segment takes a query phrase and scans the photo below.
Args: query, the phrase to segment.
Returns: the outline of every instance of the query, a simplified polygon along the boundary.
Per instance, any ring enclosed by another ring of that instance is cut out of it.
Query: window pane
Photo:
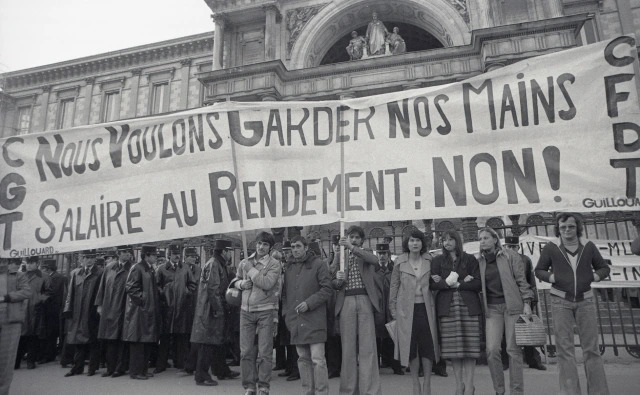
[[[164,107],[164,99],[167,92],[168,86],[166,82],[161,84],[157,84],[153,85],[152,101],[152,114],[156,114],[161,113],[167,111]]]
[[[31,107],[20,107],[18,113],[18,134],[27,134],[29,131],[30,125],[31,111]]]
[[[116,100],[118,96],[119,92],[106,93],[105,98],[104,121],[108,122],[116,120],[119,118],[119,109],[116,108]]]
[[[66,100],[61,101],[60,106],[61,104],[59,123],[58,128],[62,129],[69,128],[73,126],[73,111],[74,99]]]

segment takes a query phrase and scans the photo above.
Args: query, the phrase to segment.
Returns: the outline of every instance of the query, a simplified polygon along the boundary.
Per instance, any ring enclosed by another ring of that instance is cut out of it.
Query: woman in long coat
[[[403,254],[397,258],[392,274],[390,288],[389,307],[392,318],[396,320],[396,337],[394,357],[404,366],[410,365],[413,382],[413,394],[422,395],[430,394],[430,379],[432,366],[439,358],[438,336],[434,303],[429,285],[431,266],[431,257],[427,250],[427,244],[425,234],[416,229],[403,240]],[[419,378],[420,358],[423,364],[424,381],[421,386]]]

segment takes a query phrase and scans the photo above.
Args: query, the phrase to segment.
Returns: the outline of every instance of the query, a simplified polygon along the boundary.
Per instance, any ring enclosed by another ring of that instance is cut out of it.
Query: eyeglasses
[[[559,230],[562,231],[574,230],[578,227],[574,225],[567,225],[565,226],[559,226]]]

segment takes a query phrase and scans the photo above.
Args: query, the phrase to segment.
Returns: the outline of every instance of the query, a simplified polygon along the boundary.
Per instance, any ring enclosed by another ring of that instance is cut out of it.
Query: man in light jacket
[[[266,232],[260,232],[256,238],[256,252],[249,257],[240,262],[235,278],[233,282],[235,287],[242,290],[242,297],[240,323],[241,375],[246,395],[255,395],[257,390],[259,395],[265,395],[269,393],[272,368],[273,338],[275,333],[279,296],[281,289],[280,277],[281,273],[281,265],[278,260],[270,256],[270,251],[275,243],[273,236]],[[257,345],[254,339],[258,336]]]
[[[561,213],[555,219],[555,235],[560,238],[558,244],[551,242],[544,247],[535,270],[536,276],[541,280],[552,284],[550,292],[553,317],[553,324],[558,356],[560,394],[581,394],[575,357],[574,334],[574,326],[576,326],[583,352],[584,363],[587,380],[587,390],[588,394],[608,395],[609,392],[602,359],[599,351],[597,317],[591,283],[600,281],[609,275],[610,270],[595,245],[589,241],[582,241],[583,227],[579,217],[571,213]]]
[[[328,266],[325,262],[309,250],[307,240],[301,236],[295,236],[291,241],[293,260],[286,271],[283,292],[283,314],[287,327],[290,332],[290,342],[296,346],[298,357],[298,367],[302,381],[304,395],[328,394],[328,376],[324,344],[327,339],[326,303],[332,295],[331,279]]]
[[[0,394],[4,395],[9,393],[9,389],[13,376],[13,369],[25,314],[25,305],[23,302],[29,298],[32,292],[26,277],[18,271],[20,264],[20,258],[12,258],[10,259],[0,259]]]

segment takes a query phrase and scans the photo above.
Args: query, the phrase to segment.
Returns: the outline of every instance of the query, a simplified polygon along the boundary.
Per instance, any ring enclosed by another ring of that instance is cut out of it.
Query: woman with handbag
[[[416,229],[403,239],[403,254],[397,258],[391,277],[389,301],[389,309],[392,317],[396,322],[396,338],[394,356],[404,366],[409,365],[413,382],[413,395],[430,395],[430,379],[432,366],[439,358],[439,345],[437,339],[436,316],[430,286],[431,256],[428,252],[428,245],[424,233]],[[419,376],[419,369],[421,360],[423,366],[424,380],[421,385]]]
[[[479,293],[482,287],[479,265],[475,257],[463,251],[463,245],[460,234],[453,230],[445,231],[442,237],[443,243],[442,255],[438,256],[433,260],[431,272],[431,290],[438,290],[436,297],[436,310],[439,320],[441,358],[451,360],[456,381],[456,395],[467,395],[475,393],[473,384],[476,361],[480,356],[480,344],[481,328],[480,317],[482,311]]]
[[[486,321],[486,345],[487,359],[494,387],[497,394],[505,394],[504,377],[500,351],[502,338],[505,334],[510,363],[509,369],[511,394],[524,394],[522,349],[516,344],[515,333],[515,324],[521,314],[531,315],[530,302],[533,298],[533,294],[526,280],[523,262],[516,252],[502,248],[498,234],[492,229],[487,227],[479,231],[480,253],[478,259],[481,274],[482,290]]]

